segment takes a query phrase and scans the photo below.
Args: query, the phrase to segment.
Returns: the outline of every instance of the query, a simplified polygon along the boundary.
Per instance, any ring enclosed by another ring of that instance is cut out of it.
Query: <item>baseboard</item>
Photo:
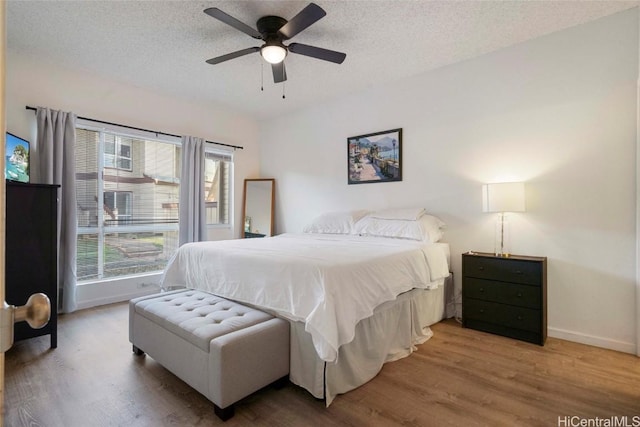
[[[160,291],[159,289],[147,288],[145,289],[139,289],[134,292],[127,293],[107,296],[103,297],[84,300],[79,300],[77,304],[77,309],[79,310],[104,305],[131,300],[131,299],[156,293]]]
[[[555,328],[548,328],[548,336],[565,340],[594,346],[613,350],[632,354],[636,355],[636,344],[609,339],[561,329]]]
[[[137,297],[160,292],[159,280],[161,275],[156,273],[136,276],[119,279],[111,279],[81,284],[77,286],[76,300],[78,309],[83,309],[130,300]]]

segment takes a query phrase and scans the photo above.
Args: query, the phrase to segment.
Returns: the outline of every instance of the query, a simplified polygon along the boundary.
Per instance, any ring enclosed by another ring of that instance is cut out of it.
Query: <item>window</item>
[[[104,191],[104,210],[107,215],[105,221],[107,224],[114,225],[129,224],[132,217],[131,204],[132,196],[133,192],[126,192]]]
[[[207,225],[220,224],[229,224],[230,221],[229,216],[230,180],[232,164],[231,154],[229,153],[206,150],[205,153],[205,213]]]
[[[104,151],[104,166],[107,167],[117,168],[132,171],[131,146],[132,140],[129,138],[119,136],[112,134],[105,134]]]
[[[178,247],[178,225],[181,158],[181,147],[177,140],[164,140],[132,136],[116,132],[82,126],[76,129],[76,172],[78,225],[77,256],[77,268],[78,282],[82,282],[121,277],[144,273],[162,271],[168,260]],[[208,225],[230,225],[233,163],[232,153],[207,147],[205,155],[205,202]]]

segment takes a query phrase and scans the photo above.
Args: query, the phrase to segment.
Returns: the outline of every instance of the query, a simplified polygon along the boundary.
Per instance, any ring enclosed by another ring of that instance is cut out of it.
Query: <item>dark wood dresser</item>
[[[462,322],[464,327],[470,328],[544,345],[547,334],[547,307],[546,303],[547,287],[547,257],[518,256],[498,257],[493,254],[473,252],[462,254],[462,288],[463,310]]]
[[[51,314],[49,323],[41,329],[33,329],[25,322],[17,322],[14,327],[14,341],[50,334],[52,348],[57,347],[57,252],[56,248],[57,234],[57,185],[29,184],[6,182],[6,253],[5,264],[6,298],[8,305],[23,306],[32,294],[42,292],[50,298]]]

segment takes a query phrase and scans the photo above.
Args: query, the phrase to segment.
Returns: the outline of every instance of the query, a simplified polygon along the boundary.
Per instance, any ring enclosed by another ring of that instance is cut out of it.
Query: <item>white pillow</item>
[[[391,209],[376,211],[370,214],[371,217],[382,219],[399,220],[416,220],[426,214],[426,210],[423,208],[407,208],[405,209]]]
[[[436,217],[425,214],[417,220],[382,219],[371,216],[367,216],[356,223],[354,227],[354,234],[369,236],[384,237],[406,239],[435,243],[441,239],[443,235],[442,228],[445,224],[441,220]]]
[[[443,230],[446,226],[446,224],[436,216],[425,214],[417,221],[420,223],[425,236],[424,240],[433,243],[440,241],[443,236]]]
[[[357,211],[339,212],[331,212],[325,213],[317,217],[309,224],[303,228],[303,232],[308,233],[337,234],[352,234],[353,228],[355,223],[369,213],[364,210],[355,210]]]

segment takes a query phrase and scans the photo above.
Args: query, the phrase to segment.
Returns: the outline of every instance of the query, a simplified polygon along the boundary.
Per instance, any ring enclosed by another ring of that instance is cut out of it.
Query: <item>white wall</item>
[[[243,179],[259,176],[258,124],[253,119],[222,107],[210,104],[199,104],[155,93],[84,72],[67,69],[62,66],[40,61],[9,51],[6,60],[6,130],[35,142],[35,115],[33,111],[25,110],[25,106],[43,106],[65,111],[72,111],[81,116],[180,135],[186,134],[228,144],[243,146],[244,150],[236,150],[234,157],[234,226],[209,229],[209,238],[213,240],[239,237],[241,228]],[[80,308],[127,299],[140,293],[158,290],[152,286],[142,286],[157,282],[157,277],[144,276],[138,279],[115,283],[106,286],[80,286],[78,290],[78,304]]]
[[[635,230],[636,84],[638,76],[638,11],[632,10],[441,69],[260,124],[261,174],[277,178],[276,215],[278,232],[299,232],[307,221],[320,212],[345,209],[423,206],[449,224],[445,238],[451,245],[456,284],[460,286],[460,253],[470,250],[492,252],[494,216],[481,213],[481,183],[504,181],[526,181],[528,212],[512,215],[512,253],[548,256],[548,322],[550,335],[629,352],[636,351],[635,312]],[[403,127],[403,182],[347,186],[347,137]]]

